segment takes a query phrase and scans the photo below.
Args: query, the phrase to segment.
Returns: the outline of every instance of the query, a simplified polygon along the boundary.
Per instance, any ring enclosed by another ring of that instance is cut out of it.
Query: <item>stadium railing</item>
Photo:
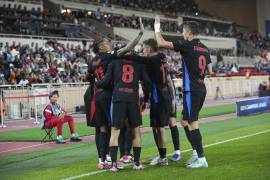
[[[57,40],[58,43],[65,44],[65,45],[69,43],[70,45],[73,44],[74,44],[74,46],[78,45],[82,45],[82,41],[91,42],[93,42],[93,39],[79,38],[70,38],[64,37],[46,36],[29,35],[9,34],[1,34],[0,32],[0,42],[6,43],[7,42],[13,42],[20,43],[23,45],[27,44],[30,45],[32,44],[30,43],[38,43],[39,47],[43,46],[48,40]]]
[[[1,93],[5,102],[6,106],[6,113],[4,117],[3,116],[4,121],[9,120],[32,120],[34,124],[38,124],[45,106],[49,103],[48,94],[53,90],[58,90],[60,95],[58,103],[69,113],[75,113],[77,108],[83,106],[84,103],[83,98],[85,92],[88,86],[88,83],[64,83],[60,84],[34,84],[30,86],[10,85],[0,85]]]

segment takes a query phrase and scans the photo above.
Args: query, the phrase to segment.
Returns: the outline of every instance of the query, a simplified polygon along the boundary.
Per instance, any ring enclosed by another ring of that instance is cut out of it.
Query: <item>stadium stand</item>
[[[94,55],[92,45],[84,46],[64,45],[55,41],[49,41],[45,45],[31,44],[22,44],[15,42],[2,42],[0,45],[0,72],[1,84],[17,84],[52,83],[59,83],[82,82],[86,81],[87,62],[91,60]],[[133,15],[129,16],[120,14],[103,12],[100,8],[94,11],[62,9],[62,12],[58,12],[52,13],[42,8],[34,8],[30,9],[25,6],[13,4],[13,1],[6,1],[0,8],[0,15],[2,20],[0,24],[0,33],[48,36],[61,37],[90,38],[97,39],[106,38],[116,42],[125,40],[121,37],[117,37],[113,32],[112,28],[114,27],[138,29],[138,20],[137,15]],[[253,33],[245,34],[236,32],[235,27],[233,23],[225,23],[195,19],[201,23],[202,28],[201,35],[211,36],[232,37],[236,37],[239,47],[230,49],[210,49],[213,61],[213,66],[215,73],[229,76],[234,75],[239,75],[244,76],[247,71],[250,71],[251,75],[261,75],[270,71],[269,54],[266,50],[270,48],[270,43],[269,38],[263,37],[258,33]],[[209,14],[200,11],[197,4],[193,1],[180,0],[182,2],[160,0],[153,3],[151,0],[147,1],[128,1],[124,0],[118,1],[111,0],[105,1],[100,1],[92,0],[90,1],[80,0],[72,2],[87,3],[91,2],[96,5],[105,5],[109,7],[118,7],[140,11],[160,12],[166,15],[170,12],[174,12],[175,16],[171,16],[165,20],[164,18],[161,29],[165,32],[181,33],[181,26],[176,19],[177,12],[186,15],[190,15],[190,17],[184,16],[183,21],[190,20],[195,20],[191,17],[210,17]],[[174,78],[180,77],[179,70],[181,70],[179,59],[181,59],[180,55],[169,51],[165,51]],[[149,30],[153,30],[153,16],[144,18],[145,29]],[[42,1],[29,1],[27,3],[40,4]],[[43,77],[39,74],[49,72]],[[220,56],[225,58],[220,61]],[[214,18],[223,20],[215,16]],[[246,57],[244,61],[242,57]]]

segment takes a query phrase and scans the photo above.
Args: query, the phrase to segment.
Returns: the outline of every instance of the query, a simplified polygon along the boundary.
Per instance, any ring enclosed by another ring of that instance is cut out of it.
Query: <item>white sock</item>
[[[205,157],[204,157],[197,158],[201,161],[206,161],[206,158]]]
[[[58,135],[60,136],[57,136],[57,139],[63,139],[62,135]]]
[[[193,150],[193,154],[194,156],[198,156],[197,151],[195,150]]]
[[[181,154],[180,150],[176,150],[175,153],[176,154],[180,155]]]
[[[99,163],[102,163],[102,161],[100,157],[99,159]]]

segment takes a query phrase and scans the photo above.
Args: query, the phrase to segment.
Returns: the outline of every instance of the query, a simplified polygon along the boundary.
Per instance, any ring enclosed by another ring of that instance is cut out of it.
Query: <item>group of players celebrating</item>
[[[183,34],[184,40],[171,42],[164,40],[160,33],[160,18],[156,16],[154,25],[155,29],[155,39],[148,39],[143,42],[143,50],[139,55],[131,51],[140,40],[144,31],[144,27],[141,18],[139,19],[140,23],[140,32],[136,38],[125,46],[114,50],[112,48],[111,42],[104,40],[97,43],[97,56],[89,63],[89,77],[90,85],[84,97],[87,111],[86,112],[88,125],[92,126],[96,128],[96,144],[99,157],[98,169],[110,169],[111,172],[115,172],[124,167],[117,160],[118,147],[120,146],[120,161],[127,163],[134,161],[133,170],[142,170],[143,166],[140,160],[142,144],[140,128],[142,124],[142,117],[141,113],[145,108],[147,103],[150,102],[150,124],[159,155],[151,160],[150,165],[168,165],[167,152],[166,132],[165,127],[169,125],[175,150],[172,160],[177,161],[181,159],[180,145],[179,140],[179,133],[176,121],[176,105],[175,88],[168,67],[165,54],[159,52],[159,48],[173,49],[181,53],[182,57],[183,81],[183,107],[181,124],[184,128],[187,137],[193,149],[193,154],[186,164],[188,168],[207,168],[208,164],[204,155],[202,144],[202,139],[198,125],[198,115],[203,105],[206,94],[206,89],[204,84],[204,80],[206,69],[211,73],[211,62],[208,48],[195,38],[198,33],[198,24],[195,22],[188,22],[183,25]],[[140,84],[144,95],[141,99],[139,94]],[[130,152],[133,147],[133,158]]]

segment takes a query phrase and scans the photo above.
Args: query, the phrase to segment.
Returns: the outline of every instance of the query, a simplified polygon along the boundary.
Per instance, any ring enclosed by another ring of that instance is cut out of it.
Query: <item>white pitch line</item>
[[[223,144],[225,143],[234,141],[250,137],[266,133],[270,132],[270,130],[267,130],[263,131],[247,135],[229,139],[222,141],[218,141],[220,142],[212,143],[204,146],[202,147],[207,148],[209,147],[218,145]],[[99,171],[94,171],[87,173],[76,176],[65,178],[61,180],[72,180],[84,177],[93,175],[98,174],[109,170],[97,170]],[[189,149],[181,151],[181,153],[183,153],[187,152],[192,151],[192,149]],[[172,155],[173,154],[168,154],[168,156]],[[128,165],[126,166],[128,166],[132,165],[130,164]]]

